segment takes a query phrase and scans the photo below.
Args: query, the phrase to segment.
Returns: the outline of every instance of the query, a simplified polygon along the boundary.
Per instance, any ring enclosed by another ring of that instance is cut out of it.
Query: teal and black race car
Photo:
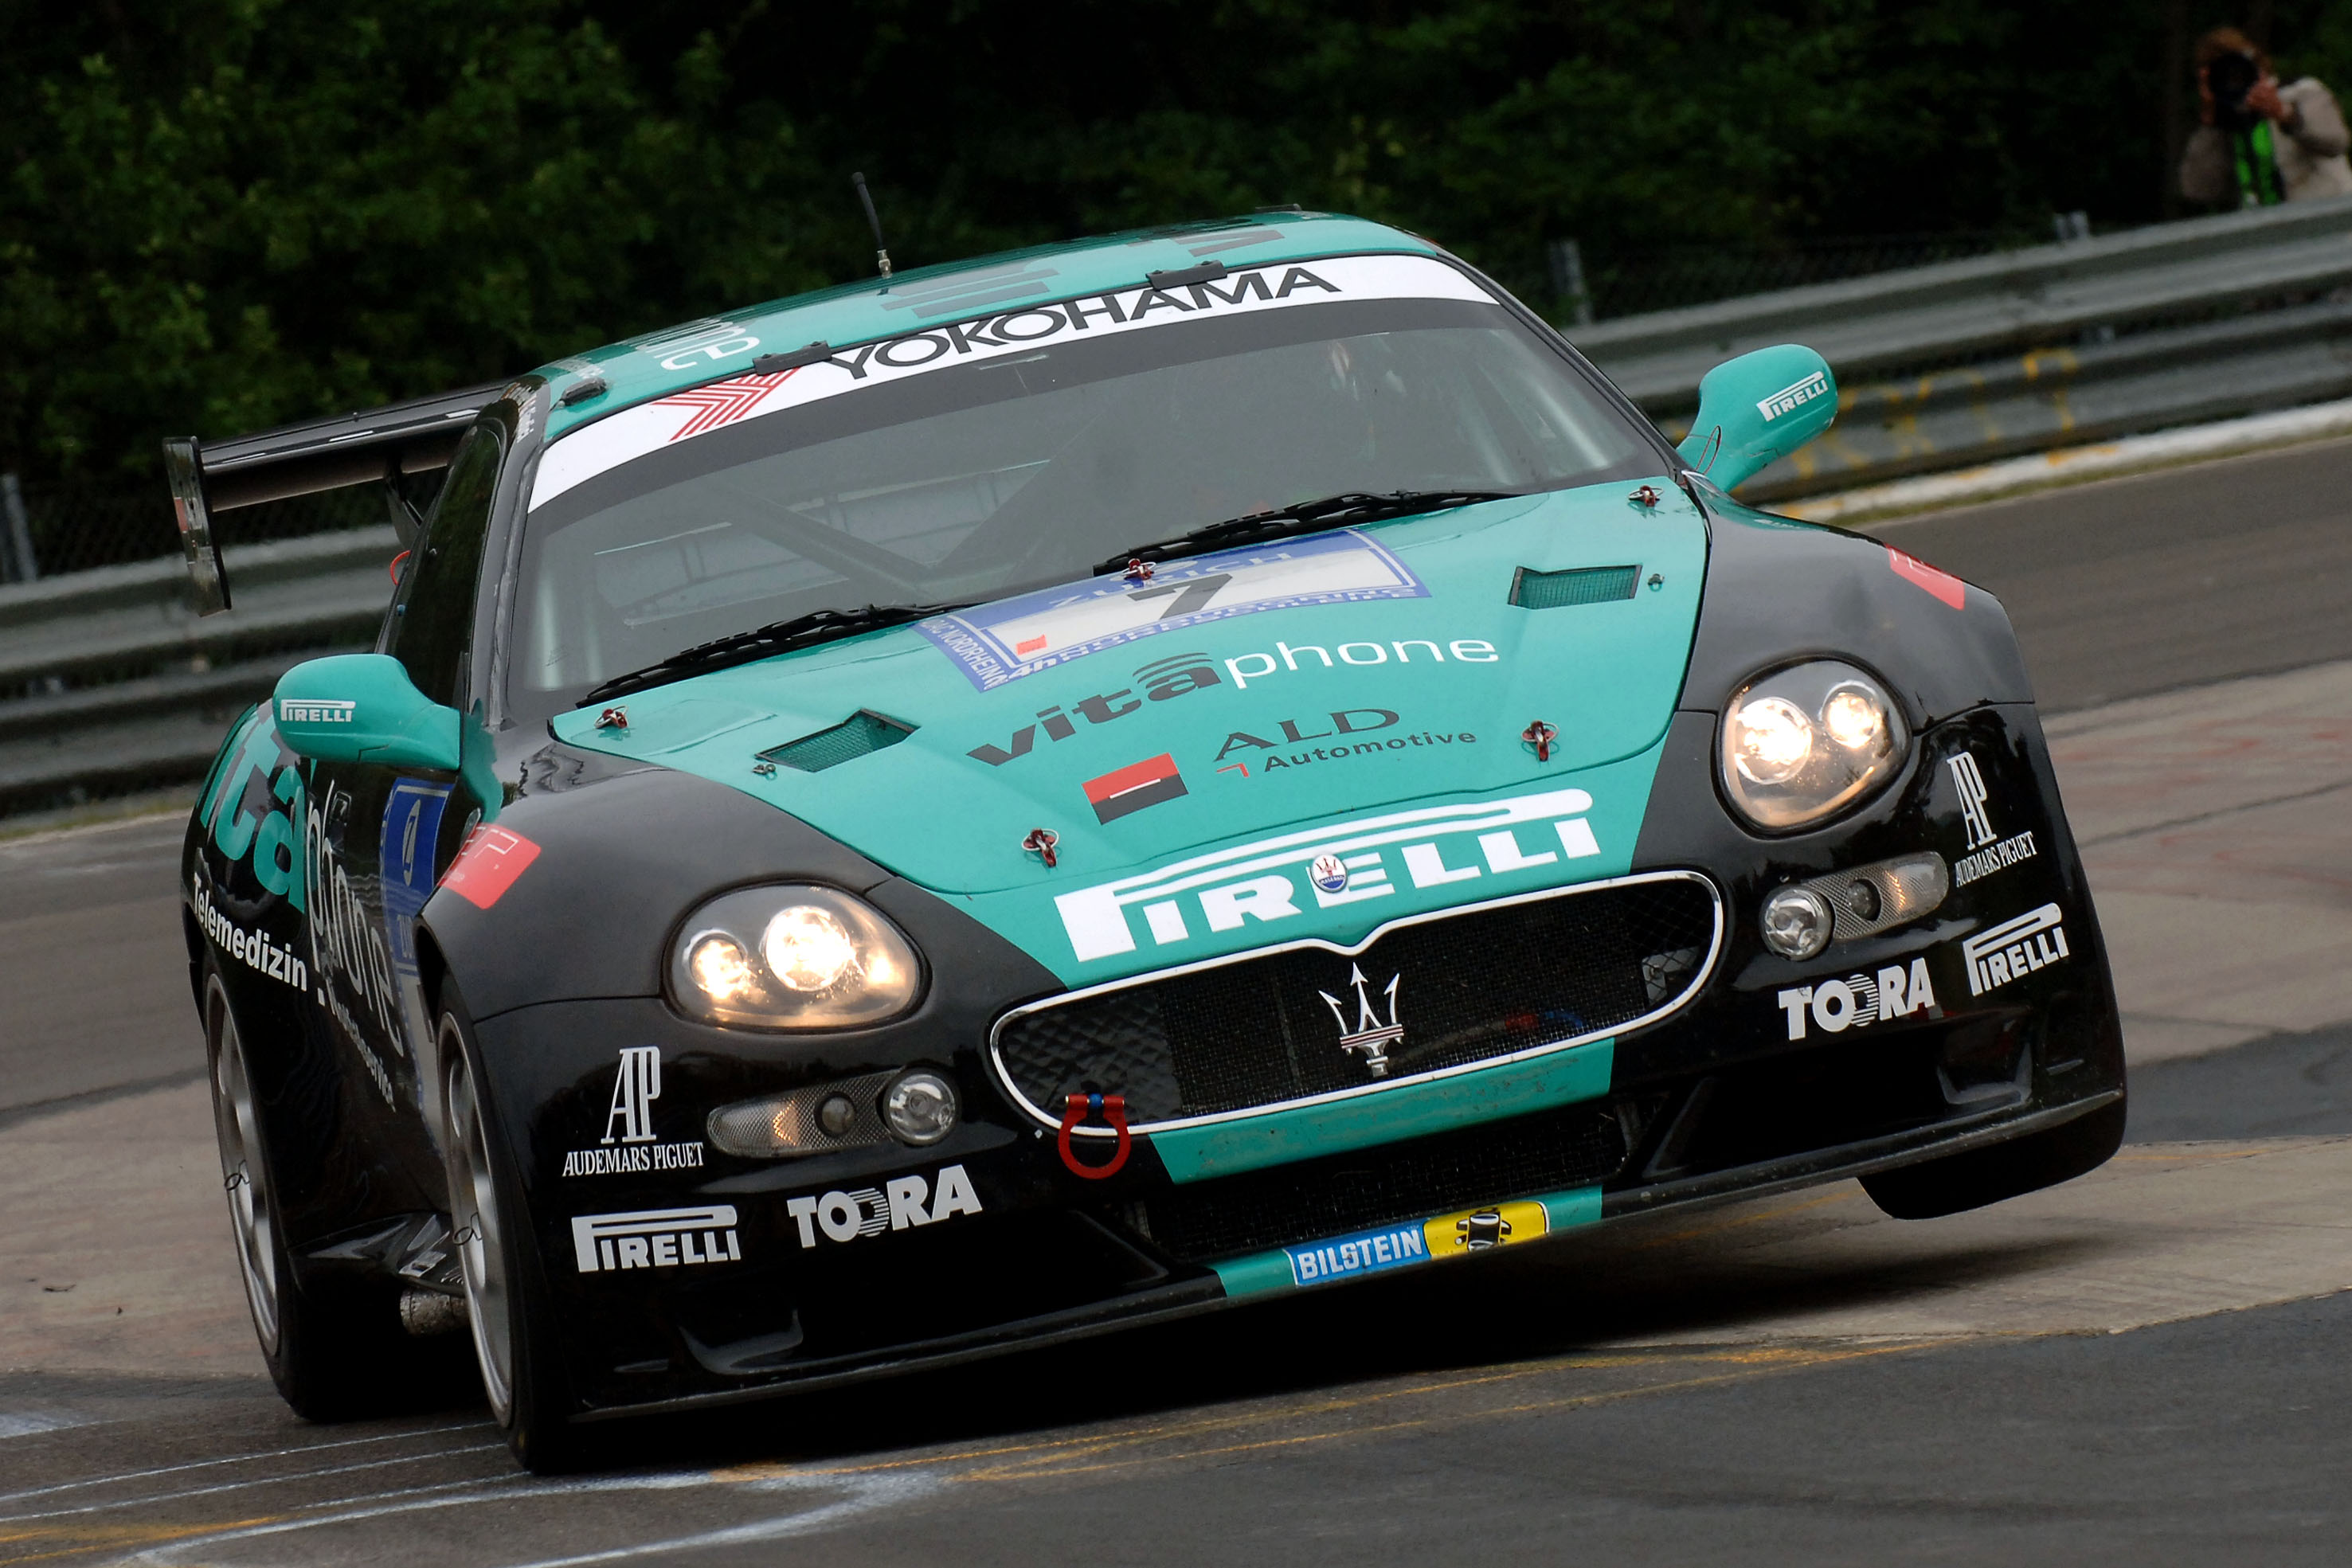
[[[254,500],[446,468],[406,552],[376,651],[301,663],[228,737],[189,827],[183,891],[245,1281],[278,1385],[304,1413],[364,1410],[404,1375],[404,1331],[468,1323],[495,1416],[531,1467],[573,1464],[597,1423],[903,1372],[1557,1237],[1611,1218],[1854,1176],[1890,1213],[1922,1218],[1994,1201],[2095,1167],[2119,1142],[2126,1076],[2105,953],[2011,629],[1992,597],[1876,540],[1755,512],[1726,491],[1828,426],[1838,402],[1826,365],[1793,345],[1735,359],[1707,376],[1693,435],[1673,446],[1555,332],[1468,266],[1396,229],[1288,210],[902,274],[684,325],[471,392],[213,445],[172,442],[166,457],[199,594],[226,603],[214,519]]]

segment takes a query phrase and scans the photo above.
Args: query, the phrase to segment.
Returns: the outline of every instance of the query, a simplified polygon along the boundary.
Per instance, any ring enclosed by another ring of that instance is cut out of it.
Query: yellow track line
[[[711,1472],[720,1481],[857,1475],[1026,1456],[1042,1465],[1151,1443],[1206,1436],[1284,1420],[1346,1412],[1414,1396],[1507,1383],[1555,1372],[1683,1364],[1730,1364],[1740,1371],[1671,1383],[1538,1402],[1494,1411],[1471,1411],[1412,1418],[1375,1427],[1352,1427],[1330,1436],[1603,1402],[1651,1392],[1662,1393],[1954,1342],[1937,1340],[1909,1340],[1828,1351],[1777,1346],[1661,1354],[1624,1353],[1550,1358],[1487,1373],[1188,1421],[1030,1443],[977,1448],[846,1466],[752,1464]],[[958,1479],[1011,1479],[1023,1471],[1002,1466],[972,1472]],[[1193,1452],[1213,1454],[1319,1438],[1308,1436]],[[1025,1473],[1066,1474],[1094,1468],[1064,1466],[1051,1470],[1032,1469]]]
[[[79,1542],[75,1544],[27,1554],[0,1557],[0,1566],[40,1562],[115,1547],[145,1546],[228,1530],[279,1521],[289,1516],[273,1514],[242,1520],[188,1525],[63,1525],[44,1529],[0,1533],[0,1545],[36,1541]]]

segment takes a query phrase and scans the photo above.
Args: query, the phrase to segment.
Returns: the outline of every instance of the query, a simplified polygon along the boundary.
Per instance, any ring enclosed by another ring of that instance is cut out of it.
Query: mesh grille
[[[1011,1082],[1032,1105],[1052,1112],[1072,1092],[1123,1093],[1138,1124],[1229,1113],[1470,1064],[1622,1026],[1686,993],[1714,940],[1715,894],[1706,883],[1680,877],[1608,887],[1400,927],[1352,959],[1318,947],[1280,952],[1047,1007],[1010,1019],[999,1032],[998,1053]],[[1402,1030],[1393,1037],[1347,1049],[1341,1039]],[[1372,1071],[1373,1050],[1385,1052],[1385,1072]]]
[[[1513,605],[1533,609],[1566,607],[1632,599],[1635,594],[1640,567],[1629,566],[1575,569],[1547,573],[1522,568],[1516,572],[1508,601]]]
[[[898,743],[918,727],[869,711],[862,710],[843,723],[761,752],[760,757],[803,771],[817,772]]]
[[[1600,1183],[1617,1174],[1627,1155],[1619,1122],[1604,1105],[1584,1104],[1311,1162],[1294,1164],[1176,1188],[1142,1205],[1144,1225],[1156,1243],[1175,1256],[1192,1260],[1223,1259],[1458,1209]]]

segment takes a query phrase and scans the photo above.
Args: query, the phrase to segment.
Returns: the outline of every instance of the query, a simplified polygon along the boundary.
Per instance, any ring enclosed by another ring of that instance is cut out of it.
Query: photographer
[[[2308,76],[2281,86],[2265,54],[2236,28],[2221,27],[2200,39],[2195,57],[2202,123],[2187,143],[2179,169],[2181,193],[2191,200],[2216,204],[2252,206],[2352,193],[2352,164],[2347,164],[2347,126],[2333,93]]]

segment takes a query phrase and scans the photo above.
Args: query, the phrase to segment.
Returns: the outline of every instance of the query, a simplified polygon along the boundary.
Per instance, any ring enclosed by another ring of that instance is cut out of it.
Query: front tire
[[[276,1387],[295,1413],[313,1421],[335,1421],[383,1414],[413,1403],[418,1350],[399,1326],[396,1289],[369,1282],[310,1277],[289,1249],[283,1213],[279,1169],[270,1156],[268,1134],[251,1054],[219,970],[208,962],[204,974],[204,1018],[217,1145],[241,1274],[257,1340]]]
[[[2125,1132],[2126,1103],[2123,1099],[2039,1134],[1921,1164],[1861,1177],[1865,1193],[1890,1217],[1906,1219],[1931,1218],[1975,1208],[2072,1179],[2103,1165],[2119,1147]]]
[[[581,1468],[591,1458],[590,1445],[570,1420],[572,1396],[557,1346],[536,1248],[518,1178],[485,1094],[479,1060],[461,1002],[452,986],[446,988],[436,1034],[443,1080],[451,1222],[458,1249],[472,1332],[485,1396],[517,1461],[538,1474],[563,1473]]]

